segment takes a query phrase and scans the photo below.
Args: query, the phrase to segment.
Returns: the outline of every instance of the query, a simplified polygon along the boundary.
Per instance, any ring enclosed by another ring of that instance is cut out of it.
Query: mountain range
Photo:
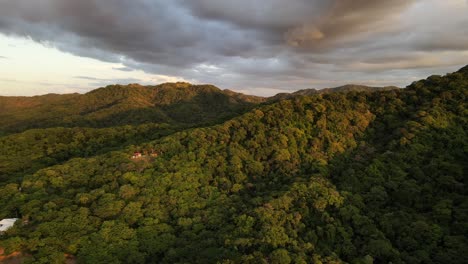
[[[281,93],[271,97],[262,97],[242,94],[227,90],[223,90],[211,85],[195,85],[180,82],[178,83],[166,83],[154,86],[144,86],[136,84],[124,85],[112,85],[94,90],[85,94],[52,94],[30,97],[0,97],[0,133],[18,132],[33,128],[43,128],[61,126],[67,127],[78,126],[94,127],[98,128],[119,125],[151,123],[165,123],[193,125],[220,121],[236,115],[252,108],[258,104],[292,98],[298,96],[304,96],[324,93],[360,91],[367,92],[400,88],[396,87],[372,87],[360,85],[347,85],[335,88],[315,89],[306,89],[291,93]]]

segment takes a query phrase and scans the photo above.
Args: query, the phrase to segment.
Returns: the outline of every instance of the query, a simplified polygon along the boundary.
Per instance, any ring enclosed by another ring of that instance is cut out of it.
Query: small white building
[[[135,152],[133,156],[132,155],[132,159],[135,159],[140,158],[144,155],[143,154],[139,152]]]
[[[17,218],[8,218],[0,221],[0,233],[7,231],[9,229],[14,226],[15,222],[19,219]]]

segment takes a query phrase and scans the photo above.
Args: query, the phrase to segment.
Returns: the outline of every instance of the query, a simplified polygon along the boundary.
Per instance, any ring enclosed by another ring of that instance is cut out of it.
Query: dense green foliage
[[[97,128],[126,125],[135,125],[148,123],[189,124],[195,125],[216,122],[240,114],[255,104],[263,101],[263,98],[239,94],[229,91],[223,91],[211,85],[193,85],[186,83],[168,83],[155,86],[142,86],[135,84],[125,86],[113,85],[98,89],[85,94],[55,95],[55,94],[31,97],[0,97],[0,134],[5,133],[18,132],[33,128],[46,128],[59,126],[70,127],[93,127]]]
[[[399,89],[401,89],[395,86],[373,87],[361,85],[354,85],[350,84],[333,88],[326,88],[318,90],[316,89],[307,89],[299,90],[295,92],[291,93],[279,93],[267,99],[269,101],[276,101],[280,100],[289,99],[299,96],[307,96],[323,94],[329,93],[344,92],[372,92],[385,91]]]
[[[261,106],[219,125],[183,130],[160,138],[88,158],[84,155],[55,166],[45,167],[32,174],[25,174],[20,183],[4,183],[0,190],[0,218],[20,215],[23,221],[1,237],[0,243],[8,252],[18,250],[29,253],[31,263],[63,263],[67,254],[74,255],[80,263],[395,263],[465,263],[464,252],[468,245],[468,200],[466,186],[468,139],[466,133],[468,126],[466,99],[468,92],[468,66],[458,72],[442,77],[436,76],[414,83],[407,88],[373,92],[330,93],[299,97]],[[130,159],[135,150],[156,151],[159,156]],[[102,132],[103,137],[112,137],[113,133]],[[43,149],[34,146],[32,153]],[[79,152],[88,149],[85,143]]]
[[[115,149],[129,145],[141,143],[152,139],[156,139],[172,133],[177,129],[166,124],[148,124],[136,126],[125,126],[99,129],[87,128],[61,128],[33,129],[25,132],[2,137],[0,139],[0,186],[8,182],[15,182],[20,181],[23,176],[31,174],[43,168],[62,163],[72,158],[79,157],[87,157],[108,152]]]

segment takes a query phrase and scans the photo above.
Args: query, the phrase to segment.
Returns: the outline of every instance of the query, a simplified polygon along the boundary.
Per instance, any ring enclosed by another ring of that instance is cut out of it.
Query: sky
[[[213,84],[223,89],[229,89],[249,94],[268,96],[281,92],[290,92],[300,89],[334,87],[350,83],[377,86],[395,85],[402,87],[433,74],[443,74],[454,71],[468,64],[468,0],[235,0],[79,0],[0,0],[0,95],[16,95],[27,96],[51,93],[82,93],[110,84],[140,83],[145,85],[179,81]]]

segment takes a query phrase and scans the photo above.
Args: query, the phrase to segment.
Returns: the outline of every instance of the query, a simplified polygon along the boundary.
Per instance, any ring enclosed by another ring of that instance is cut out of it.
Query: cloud
[[[338,41],[369,32],[379,32],[386,31],[396,23],[394,19],[404,10],[412,5],[416,0],[379,0],[375,1],[359,0],[337,0],[333,1],[307,0],[284,1],[278,0],[270,1],[266,9],[264,1],[258,1],[242,0],[233,2],[225,0],[224,1],[212,0],[190,1],[182,1],[190,6],[194,13],[200,17],[228,23],[237,26],[246,30],[255,29],[267,34],[267,39],[281,45],[285,43],[295,47],[316,48],[332,47]]]
[[[104,61],[121,63],[124,67],[114,68],[120,71],[142,70],[155,74],[173,76],[196,82],[213,83],[226,88],[250,89],[251,93],[255,93],[255,89],[298,89],[316,85],[324,87],[332,84],[356,80],[369,80],[371,75],[378,76],[381,80],[408,82],[411,76],[423,76],[434,70],[448,71],[460,66],[468,50],[468,20],[466,13],[468,8],[464,0],[332,0],[328,1],[314,0],[236,0],[182,0],[164,1],[160,0],[110,1],[86,0],[17,0],[0,2],[0,32],[4,34],[29,37],[36,41],[76,55],[94,58]],[[88,80],[103,83],[111,80]]]
[[[115,67],[112,69],[126,72],[130,72],[135,70],[134,69],[127,67]]]
[[[108,79],[89,76],[75,76],[72,78],[83,80],[87,80],[89,81],[88,85],[96,87],[101,87],[113,84],[123,84],[140,83],[144,83],[144,81],[136,78],[108,78]]]
[[[104,79],[95,78],[97,77],[82,76],[76,76],[73,78],[87,80],[91,80],[95,81],[98,80],[102,80]]]
[[[2,56],[0,54],[0,59],[8,59],[8,57]]]

